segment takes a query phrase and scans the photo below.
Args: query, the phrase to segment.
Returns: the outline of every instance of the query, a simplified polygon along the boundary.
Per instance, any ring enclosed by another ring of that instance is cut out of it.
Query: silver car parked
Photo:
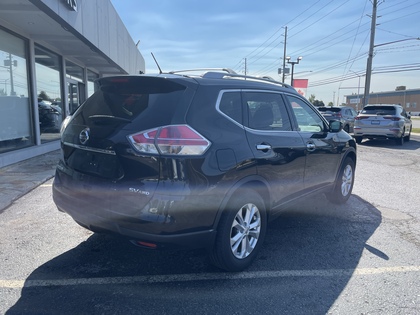
[[[364,138],[372,139],[377,138],[381,138],[394,139],[398,145],[402,145],[405,141],[409,141],[410,139],[412,124],[410,117],[401,105],[391,104],[375,104],[373,105],[366,105],[355,119],[354,130],[354,137],[357,143],[361,143]]]

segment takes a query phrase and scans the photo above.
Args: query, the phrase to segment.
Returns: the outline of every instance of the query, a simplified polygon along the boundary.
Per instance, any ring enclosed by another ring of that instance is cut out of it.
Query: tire
[[[355,136],[354,138],[357,144],[361,144],[363,137],[359,136]]]
[[[237,192],[232,196],[223,213],[219,224],[215,244],[210,254],[210,258],[213,264],[222,269],[228,271],[242,271],[250,265],[257,255],[263,243],[267,226],[267,217],[264,203],[260,195],[251,189],[245,189]]]
[[[406,135],[404,141],[406,142],[410,141],[411,135],[411,127],[410,130],[407,136]]]
[[[344,161],[337,178],[332,192],[325,194],[330,202],[337,204],[344,204],[348,200],[351,195],[354,183],[355,173],[355,164],[353,160],[349,156]]]
[[[405,130],[403,130],[401,137],[395,139],[396,144],[400,146],[402,146],[404,144],[405,136],[404,138]]]

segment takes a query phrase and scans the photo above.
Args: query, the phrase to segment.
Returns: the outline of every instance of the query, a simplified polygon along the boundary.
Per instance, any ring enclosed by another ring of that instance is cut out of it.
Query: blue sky
[[[282,67],[286,25],[287,26],[286,53],[293,60],[303,57],[294,70],[294,78],[304,78],[309,80],[308,96],[314,94],[316,98],[327,104],[331,102],[343,102],[344,96],[364,90],[366,65],[368,57],[373,0],[320,0],[306,1],[262,0],[258,1],[244,0],[205,1],[193,0],[170,0],[150,1],[128,0],[111,0],[115,8],[135,42],[140,41],[139,48],[146,61],[146,73],[154,73],[158,71],[150,53],[153,52],[163,71],[208,67],[231,68],[239,73],[244,73],[246,59],[247,75],[267,75],[282,81],[277,69]],[[378,0],[377,23],[375,35],[375,45],[397,41],[401,41],[376,47],[373,60],[373,72],[370,90],[376,92],[393,90],[398,86],[404,85],[409,89],[420,89],[420,40],[410,40],[420,37],[420,2],[416,0]],[[285,82],[290,84],[290,75]]]

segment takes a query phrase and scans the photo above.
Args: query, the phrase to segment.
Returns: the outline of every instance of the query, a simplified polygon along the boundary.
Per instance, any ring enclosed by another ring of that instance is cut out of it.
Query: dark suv
[[[345,106],[326,106],[324,107],[318,107],[318,109],[325,118],[329,121],[335,120],[339,120],[342,122],[344,130],[349,133],[353,133],[354,126],[354,122],[357,115],[357,112],[353,108]]]
[[[62,157],[58,165],[53,186],[53,198],[59,209],[71,215],[77,223],[95,232],[113,232],[128,238],[140,246],[151,248],[182,246],[208,248],[213,263],[224,270],[237,271],[246,268],[255,257],[263,242],[268,220],[274,219],[286,205],[315,193],[325,193],[332,202],[341,203],[347,201],[352,191],[356,160],[356,143],[342,128],[340,121],[328,123],[314,107],[291,87],[271,80],[247,77],[230,72],[217,72],[213,70],[198,76],[176,72],[152,75],[107,77],[98,80],[98,89],[74,114],[62,129]]]

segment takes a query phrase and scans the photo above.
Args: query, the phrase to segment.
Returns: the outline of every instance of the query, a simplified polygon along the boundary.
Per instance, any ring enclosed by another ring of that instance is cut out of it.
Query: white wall
[[[134,41],[131,37],[122,21],[109,0],[77,0],[77,12],[73,11],[66,5],[66,1],[60,0],[38,0],[47,6],[69,24],[84,37],[124,69],[128,74],[138,74],[139,69],[145,69],[145,62],[143,57],[135,45]]]

